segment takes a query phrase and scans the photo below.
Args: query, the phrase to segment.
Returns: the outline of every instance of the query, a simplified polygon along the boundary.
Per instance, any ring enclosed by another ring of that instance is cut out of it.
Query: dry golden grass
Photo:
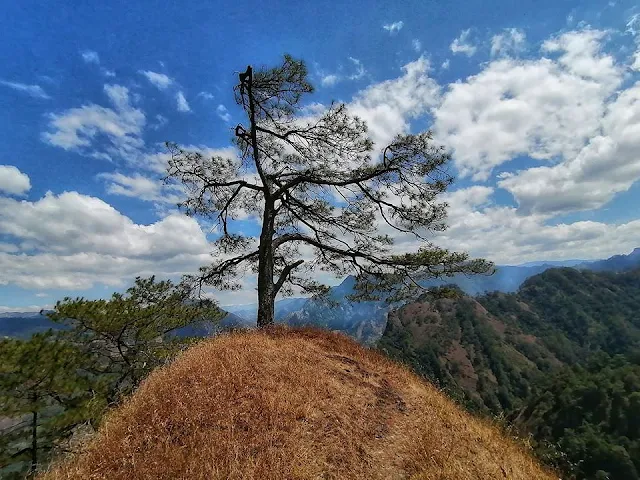
[[[207,340],[187,350],[173,364],[153,372],[128,402],[113,412],[84,452],[57,465],[43,479],[278,479],[421,479],[428,480],[503,479],[554,479],[524,450],[487,423],[469,415],[433,387],[400,366],[340,335],[313,329],[276,329],[230,334]]]

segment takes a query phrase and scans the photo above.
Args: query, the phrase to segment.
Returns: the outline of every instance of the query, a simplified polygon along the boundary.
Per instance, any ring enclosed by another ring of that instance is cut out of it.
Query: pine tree
[[[27,471],[29,476],[33,476],[41,465],[46,464],[51,454],[65,439],[69,438],[78,424],[91,419],[99,405],[94,402],[94,396],[89,387],[90,379],[81,373],[82,355],[72,344],[60,338],[58,334],[50,332],[34,334],[29,340],[4,339],[0,343],[0,403],[5,420],[4,427],[0,429],[0,465],[4,467],[11,466],[2,473],[1,477],[9,476],[10,472],[19,476]]]
[[[154,277],[144,279],[137,277],[133,286],[123,294],[115,293],[107,300],[89,300],[82,298],[67,298],[58,302],[49,317],[55,321],[62,323],[71,329],[64,334],[67,340],[80,348],[88,360],[83,367],[92,373],[98,383],[95,389],[104,393],[108,404],[116,402],[121,396],[129,394],[149,372],[164,363],[192,341],[188,336],[188,328],[199,325],[215,326],[225,315],[211,300],[194,300],[191,289],[185,284],[175,284],[170,281],[156,281]]]
[[[303,97],[313,91],[304,62],[285,55],[283,63],[275,68],[255,70],[250,66],[240,76],[235,90],[237,103],[246,114],[246,124],[235,126],[235,141],[240,153],[238,162],[220,155],[206,159],[201,153],[182,149],[175,144],[167,144],[172,157],[169,163],[168,180],[176,180],[185,187],[188,197],[182,205],[188,214],[208,216],[218,222],[222,234],[216,243],[218,261],[201,269],[194,281],[218,288],[240,288],[236,278],[250,270],[257,272],[258,326],[274,323],[274,304],[277,294],[290,294],[295,286],[305,293],[316,294],[327,290],[311,278],[320,269],[340,276],[351,272],[357,275],[356,288],[363,296],[390,289],[396,297],[414,293],[422,279],[465,273],[484,273],[492,271],[492,265],[482,260],[470,260],[468,255],[439,248],[428,240],[429,233],[445,230],[446,204],[436,200],[454,180],[445,170],[451,156],[442,147],[434,145],[430,132],[398,135],[393,141],[374,154],[374,144],[368,136],[365,121],[349,114],[346,104],[333,104],[322,114],[310,114],[303,109]],[[250,237],[232,229],[229,220],[247,214],[261,217],[261,230],[258,237]],[[392,235],[405,235],[422,243],[416,252],[394,253]],[[303,250],[313,252],[313,259],[303,258]]]

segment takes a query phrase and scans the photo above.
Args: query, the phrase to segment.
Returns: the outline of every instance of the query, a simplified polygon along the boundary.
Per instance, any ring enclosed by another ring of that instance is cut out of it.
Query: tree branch
[[[284,267],[274,287],[274,292],[275,290],[274,296],[278,294],[279,291],[285,282],[292,271],[303,263],[305,261],[301,259],[297,261]]]

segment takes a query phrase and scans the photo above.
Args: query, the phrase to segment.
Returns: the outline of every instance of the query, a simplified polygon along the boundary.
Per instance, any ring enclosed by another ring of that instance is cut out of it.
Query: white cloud
[[[231,114],[230,114],[225,106],[221,104],[220,103],[216,109],[216,111],[218,115],[223,121],[228,123],[231,119]]]
[[[450,60],[447,58],[441,65],[441,69],[444,70],[448,70],[450,67]]]
[[[419,39],[413,39],[412,42],[412,46],[414,50],[418,53],[422,50],[422,45]]]
[[[112,78],[116,76],[116,73],[112,70],[102,68],[101,71],[102,74],[106,77]]]
[[[215,97],[212,93],[205,91],[200,91],[197,96],[200,97],[204,98],[206,100],[211,100],[215,98]]]
[[[329,74],[321,77],[321,82],[322,86],[329,87],[333,86],[334,85],[338,82],[340,77],[338,75],[334,74]]]
[[[435,81],[429,77],[430,64],[423,56],[421,58],[404,66],[402,76],[372,85],[359,92],[348,105],[350,111],[366,121],[369,129],[369,134],[375,142],[377,149],[382,148],[391,141],[396,134],[408,131],[411,120],[424,114],[439,101],[439,87]]]
[[[455,54],[460,53],[467,55],[469,57],[473,56],[477,52],[477,47],[468,41],[470,35],[471,29],[467,29],[462,31],[458,37],[454,39],[450,46],[450,50]]]
[[[18,307],[10,306],[0,305],[0,313],[19,312],[21,313],[26,312],[39,312],[43,309],[52,308],[52,305],[36,305],[22,306]]]
[[[515,264],[536,260],[556,260],[573,258],[598,259],[629,251],[638,246],[638,239],[640,235],[640,219],[621,224],[608,224],[590,221],[583,221],[566,224],[550,225],[548,215],[535,214],[521,215],[516,208],[497,205],[490,200],[494,191],[491,187],[475,186],[447,194],[445,198],[449,204],[449,229],[438,235],[437,243],[449,248],[469,251],[475,256],[486,257],[500,264]]]
[[[107,182],[107,193],[111,194],[131,197],[146,201],[151,201],[163,203],[176,204],[182,200],[183,196],[179,194],[182,190],[179,186],[172,184],[165,185],[161,179],[147,177],[139,173],[135,173],[129,176],[121,173],[103,173],[98,176]]]
[[[173,84],[173,80],[165,74],[151,71],[140,71],[140,73],[144,75],[148,81],[156,87],[161,90],[165,90],[166,89]]]
[[[569,72],[580,77],[596,81],[607,86],[620,83],[621,69],[614,66],[615,60],[613,56],[600,54],[602,44],[608,32],[599,30],[585,29],[585,30],[569,32],[543,42],[542,51],[550,53],[561,53],[558,62]]]
[[[94,104],[90,104],[70,109],[58,114],[53,113],[49,114],[49,131],[42,134],[42,139],[49,144],[60,147],[66,150],[81,150],[100,158],[111,158],[115,156],[125,158],[129,158],[137,156],[144,143],[141,137],[146,121],[144,112],[131,106],[128,88],[118,85],[105,85],[104,89],[106,94],[115,108],[107,108]],[[102,150],[96,150],[94,144],[99,135],[104,135],[108,140],[108,145]]]
[[[156,174],[165,175],[170,157],[169,152],[160,144],[156,146],[161,150],[153,152],[148,152],[140,156],[137,162],[133,166]],[[221,156],[233,159],[237,159],[238,153],[234,147],[218,148],[213,148],[203,145],[183,145],[182,148],[188,151],[198,151],[205,157]]]
[[[456,164],[462,176],[473,175],[476,180],[486,180],[493,168],[520,155],[527,155],[535,159],[555,160],[559,157],[568,158],[575,156],[598,131],[606,106],[606,101],[617,89],[622,79],[622,69],[616,66],[611,56],[600,53],[597,40],[603,37],[602,32],[588,30],[580,32],[570,32],[545,43],[544,50],[560,54],[557,60],[545,58],[531,60],[499,59],[491,62],[478,74],[449,86],[442,103],[434,112],[436,137],[453,150]]]
[[[13,238],[20,251],[16,253],[0,253],[0,269],[3,273],[0,284],[13,284],[26,288],[70,288],[77,289],[88,288],[97,283],[120,285],[141,274],[177,275],[193,271],[209,260],[210,245],[196,221],[183,215],[173,214],[150,225],[137,224],[100,199],[73,192],[66,192],[59,195],[49,193],[37,202],[19,201],[0,197],[0,234]]]
[[[363,78],[367,73],[365,67],[359,59],[349,56],[348,59],[353,66],[352,73],[344,73],[345,68],[341,65],[339,68],[339,73],[327,73],[318,68],[318,74],[320,78],[320,82],[323,87],[331,87],[340,82],[347,80],[354,81]]]
[[[14,166],[8,165],[0,165],[0,192],[11,195],[15,195],[19,196],[23,195],[30,190],[31,186],[29,177]]]
[[[397,21],[392,23],[386,24],[385,24],[381,27],[392,35],[398,32],[402,29],[404,24],[403,21]]]
[[[348,78],[350,80],[358,80],[362,78],[366,75],[366,71],[360,60],[353,57],[348,57],[349,60],[353,63],[356,70],[353,74],[349,75]]]
[[[13,253],[15,253],[19,251],[19,249],[16,245],[8,243],[2,242],[0,242],[0,252]]]
[[[636,36],[640,34],[640,14],[636,13],[630,17],[627,24],[626,23],[626,28],[625,32],[633,36]]]
[[[506,28],[503,33],[493,36],[491,42],[491,57],[499,56],[516,55],[522,52],[525,48],[526,38],[524,31],[516,28]]]
[[[615,194],[628,190],[640,177],[640,81],[633,86],[624,91],[608,106],[605,114],[600,121],[599,133],[590,139],[589,143],[576,155],[556,165],[531,168],[513,175],[504,175],[498,184],[512,193],[524,212],[559,213],[570,211],[595,209],[601,207],[613,198]]]
[[[99,56],[97,52],[89,50],[84,50],[86,51],[81,52],[82,59],[83,59],[85,63],[89,63],[98,64],[100,63]]]
[[[181,112],[189,112],[192,110],[191,109],[182,91],[180,91],[176,93],[177,110]]]
[[[639,48],[633,55],[633,61],[631,65],[631,68],[636,71],[640,71],[640,46]]]
[[[0,80],[0,84],[8,87],[20,92],[25,93],[30,96],[35,98],[46,99],[52,98],[45,92],[43,88],[38,85],[31,85],[18,82],[13,82],[4,80]]]
[[[149,126],[155,130],[156,130],[160,129],[168,123],[168,119],[164,116],[160,114],[156,114],[154,118],[155,118],[155,122],[154,123]]]

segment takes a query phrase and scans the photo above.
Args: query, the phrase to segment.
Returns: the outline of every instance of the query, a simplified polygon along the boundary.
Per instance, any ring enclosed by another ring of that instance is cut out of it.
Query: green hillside
[[[390,355],[411,365],[417,372],[438,384],[457,400],[476,412],[505,417],[520,431],[533,434],[533,441],[538,453],[551,463],[580,478],[639,479],[639,432],[630,418],[638,400],[640,374],[640,270],[623,273],[592,272],[563,268],[549,270],[526,281],[517,293],[493,293],[475,299],[461,294],[453,299],[427,295],[391,314],[379,347]]]

